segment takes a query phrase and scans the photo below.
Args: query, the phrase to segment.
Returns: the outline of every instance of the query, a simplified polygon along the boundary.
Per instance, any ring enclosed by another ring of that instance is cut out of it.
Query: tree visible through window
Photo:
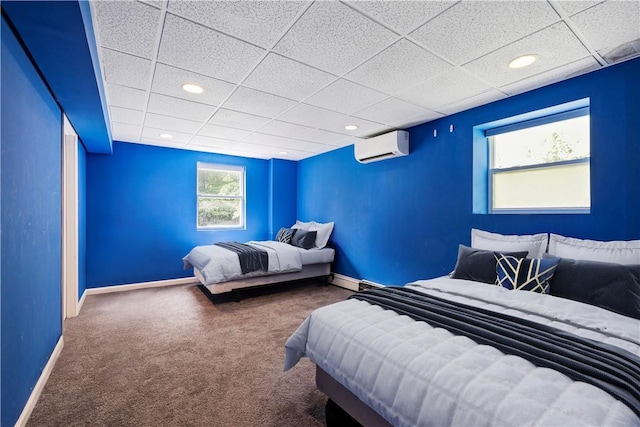
[[[523,212],[563,211],[571,212],[586,211],[590,210],[590,154],[589,113],[588,107],[486,131],[490,149],[489,192],[491,213],[524,211]]]
[[[227,228],[244,227],[245,193],[244,168],[202,163],[198,163],[197,170],[197,222],[198,228]]]

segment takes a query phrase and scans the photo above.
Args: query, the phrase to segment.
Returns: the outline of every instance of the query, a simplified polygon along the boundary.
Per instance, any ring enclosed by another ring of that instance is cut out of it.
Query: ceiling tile
[[[154,7],[158,9],[161,9],[163,1],[161,0],[138,0],[144,3]]]
[[[286,154],[281,154],[279,152],[271,157],[274,158],[295,161],[310,157],[314,155],[314,153],[310,153],[305,151],[301,151],[290,149],[286,149]]]
[[[354,116],[362,118],[379,123],[390,125],[391,124],[402,120],[402,119],[418,115],[425,115],[434,113],[424,108],[416,105],[396,98],[389,98],[379,103],[371,106],[354,114]]]
[[[263,47],[270,49],[297,15],[309,2],[304,1],[171,1],[168,5],[168,10],[191,20]]]
[[[168,131],[165,129],[146,126],[143,129],[141,141],[148,140],[153,140],[176,144],[180,143],[184,144],[191,138],[192,134],[190,133],[185,133],[172,130]],[[159,134],[169,134],[173,137],[169,139],[161,138]]]
[[[327,1],[320,1],[313,4],[294,25],[276,46],[274,50],[286,56],[335,74],[343,74],[395,40],[397,36],[392,32],[345,5],[339,2]]]
[[[134,125],[141,126],[144,118],[144,113],[141,111],[123,108],[112,106],[109,107],[110,113],[110,118],[112,122],[117,122],[121,123]]]
[[[231,82],[238,83],[252,68],[263,54],[264,50],[253,45],[170,14],[167,14],[158,56],[159,61],[185,69]]]
[[[233,140],[237,141],[241,139],[250,134],[250,132],[248,131],[233,128],[215,125],[207,124],[200,130],[199,135],[218,138]]]
[[[143,90],[126,87],[108,83],[107,86],[108,105],[137,110],[144,110],[146,101],[147,92]]]
[[[141,126],[134,125],[122,123],[112,123],[112,139],[120,141],[137,141],[140,135]]]
[[[155,41],[160,21],[160,10],[142,3],[130,1],[98,1],[90,3],[98,25],[98,41],[101,46],[151,59],[155,52]]]
[[[208,123],[214,124],[252,131],[253,131],[264,125],[270,121],[270,119],[245,113],[223,109],[219,109]]]
[[[152,91],[158,93],[202,103],[214,105],[219,105],[229,96],[236,86],[227,82],[166,65],[158,63],[154,74],[152,86]],[[200,94],[194,94],[184,91],[181,86],[185,83],[193,83],[197,84],[203,88],[204,92]]]
[[[290,138],[297,138],[303,135],[307,134],[313,130],[313,128],[308,127],[280,121],[274,120],[259,129],[260,132],[268,134],[273,135]]]
[[[290,59],[288,59],[276,54],[270,53],[253,71],[249,76],[242,84],[244,86],[270,93],[296,100],[301,100],[314,93],[337,78],[332,75]]]
[[[342,117],[334,122],[322,126],[321,128],[328,131],[340,133],[348,136],[361,137],[367,137],[371,135],[383,132],[390,129],[390,127],[386,125],[351,116],[343,115]],[[345,130],[345,125],[355,125],[359,128],[355,130]]]
[[[421,82],[432,76],[452,68],[452,66],[408,40],[402,39],[365,63],[347,75],[347,78],[387,93],[392,94]]]
[[[305,104],[300,103],[285,113],[278,117],[279,120],[307,126],[314,128],[320,127],[324,124],[330,123],[343,117],[342,114],[321,108]]]
[[[446,115],[450,115],[459,112],[463,111],[482,105],[506,98],[508,96],[496,89],[491,89],[482,93],[465,99],[461,101],[455,102],[439,108],[438,111]]]
[[[141,89],[147,89],[149,84],[152,62],[146,59],[131,55],[107,49],[102,49],[101,53],[103,66],[104,78],[107,82]]]
[[[346,140],[352,138],[343,134],[317,129],[302,136],[300,139],[307,141],[316,142],[322,144],[336,146],[342,146]]]
[[[603,3],[579,13],[571,17],[571,21],[575,23],[581,33],[592,47],[601,54],[605,54],[609,51],[627,42],[640,39],[640,1],[610,1]]]
[[[414,116],[406,117],[401,119],[396,122],[389,124],[394,128],[402,128],[406,129],[410,127],[414,126],[431,121],[444,117],[444,115],[440,113],[428,110],[426,110],[427,112],[419,114]]]
[[[559,16],[547,2],[537,1],[464,1],[458,3],[411,34],[413,38],[440,55],[458,65],[465,63],[534,32],[559,20]]]
[[[286,142],[291,138],[286,138],[277,136],[260,133],[253,133],[243,139],[243,142],[246,142],[270,146],[270,145],[277,146]]]
[[[589,56],[589,52],[575,36],[564,23],[559,23],[526,37],[512,44],[497,50],[464,66],[467,70],[481,78],[499,87],[577,60]],[[525,53],[533,53],[537,55],[537,60],[530,66],[518,69],[512,69],[508,67],[509,61]]]
[[[585,73],[600,68],[599,64],[592,56],[577,61],[524,79],[508,85],[499,88],[500,90],[510,95],[513,95],[546,85],[577,75]]]
[[[454,1],[368,1],[348,1],[347,3],[354,6],[380,21],[391,27],[400,34],[406,34],[417,27],[431,19],[457,2]]]
[[[257,144],[245,142],[238,142],[234,144],[234,149],[242,150],[242,151],[259,153],[272,155],[277,153],[279,150],[275,147],[261,144]]]
[[[350,114],[363,109],[387,97],[387,95],[364,86],[342,79],[333,83],[316,94],[305,100],[305,103],[325,108],[347,114]]]
[[[442,73],[424,82],[398,93],[399,97],[431,109],[436,109],[441,106],[455,102],[469,96],[472,96],[488,90],[491,86],[484,82],[476,78],[461,68],[455,68],[444,73]]]
[[[145,127],[150,127],[170,131],[174,131],[192,134],[197,132],[201,125],[201,123],[152,113],[147,113],[145,120]]]
[[[206,121],[215,110],[215,106],[189,101],[183,99],[152,93],[150,97],[147,111],[150,112],[190,120],[202,122]]]
[[[161,140],[149,138],[141,138],[141,142],[134,142],[138,144],[150,145],[158,147],[170,148],[179,149],[183,149],[187,146],[184,143],[171,141],[172,140]]]
[[[227,101],[223,105],[224,108],[261,116],[272,118],[280,114],[289,108],[296,104],[294,101],[274,95],[243,87],[239,87]]]
[[[318,153],[322,152],[327,151],[328,148],[335,149],[335,147],[317,143],[307,141],[292,139],[288,139],[281,143],[276,145],[287,150],[292,150],[308,152],[313,153]]]
[[[211,147],[230,148],[236,145],[236,141],[232,141],[227,139],[223,139],[212,137],[205,136],[201,135],[196,135],[190,141],[189,145],[194,145]]]
[[[568,15],[572,15],[586,9],[603,2],[603,0],[583,0],[585,1],[579,0],[558,0],[557,2]]]

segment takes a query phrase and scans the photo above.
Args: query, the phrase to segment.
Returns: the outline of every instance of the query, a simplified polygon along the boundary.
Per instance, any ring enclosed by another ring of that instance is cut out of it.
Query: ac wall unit
[[[361,141],[355,143],[354,148],[354,152],[356,160],[361,163],[368,163],[387,159],[400,156],[405,156],[409,154],[409,135],[407,131],[398,130],[394,131]]]

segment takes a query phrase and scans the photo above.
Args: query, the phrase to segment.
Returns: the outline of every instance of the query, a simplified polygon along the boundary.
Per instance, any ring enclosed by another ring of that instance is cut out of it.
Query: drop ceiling
[[[640,1],[544,1],[94,1],[90,2],[113,139],[119,141],[268,159],[273,158],[299,160],[352,144],[357,140],[393,130],[406,128],[607,66],[640,55]],[[535,54],[538,58],[529,68],[509,69],[508,63],[521,54]],[[197,83],[205,92],[191,95],[181,88],[182,83]],[[357,125],[357,130],[345,130],[346,125]]]

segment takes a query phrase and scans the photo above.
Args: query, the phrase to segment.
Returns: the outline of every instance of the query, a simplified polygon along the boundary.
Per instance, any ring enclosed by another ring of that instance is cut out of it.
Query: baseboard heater
[[[364,279],[359,281],[358,286],[358,290],[361,291],[373,288],[377,288],[384,287],[384,285],[374,282],[366,280],[365,281]]]

